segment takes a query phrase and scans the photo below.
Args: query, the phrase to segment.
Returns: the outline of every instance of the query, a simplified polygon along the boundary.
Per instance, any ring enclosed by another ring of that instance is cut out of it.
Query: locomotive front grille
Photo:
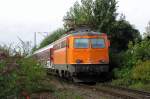
[[[82,72],[87,73],[95,73],[108,72],[108,68],[109,70],[108,66],[110,65],[106,64],[93,64],[95,65],[91,64],[77,64],[79,65],[75,65],[75,72],[78,73],[84,73]]]

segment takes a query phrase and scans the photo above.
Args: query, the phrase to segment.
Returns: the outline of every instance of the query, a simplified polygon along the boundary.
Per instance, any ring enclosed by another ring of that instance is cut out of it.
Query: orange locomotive
[[[108,72],[109,68],[109,49],[110,43],[105,33],[101,33],[89,31],[72,31],[67,35],[62,37],[58,40],[47,46],[41,49],[40,49],[34,53],[34,57],[35,55],[45,66],[47,68],[51,71],[55,72],[58,75],[62,77],[73,78],[77,78],[75,79],[81,80],[85,79],[89,77],[92,78],[97,76],[97,77],[102,73]]]

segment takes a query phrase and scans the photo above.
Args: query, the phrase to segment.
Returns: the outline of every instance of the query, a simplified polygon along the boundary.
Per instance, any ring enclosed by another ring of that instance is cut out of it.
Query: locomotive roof
[[[86,35],[90,35],[88,36],[95,35],[101,35],[103,33],[91,31],[73,31],[72,30],[71,35],[75,36],[76,35],[82,35],[80,36]]]

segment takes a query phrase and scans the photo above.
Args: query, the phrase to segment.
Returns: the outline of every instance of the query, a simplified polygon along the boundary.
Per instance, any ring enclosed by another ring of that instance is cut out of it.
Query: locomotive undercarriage
[[[109,71],[109,65],[107,64],[75,64],[71,65],[54,65],[55,68],[52,70],[50,70],[56,73],[53,73],[63,78],[66,78],[74,81],[75,82],[89,82],[96,81],[94,82],[101,81],[104,77],[105,79],[105,77]]]
[[[95,82],[102,80],[103,77],[101,76],[109,71],[108,64],[76,64],[78,65],[74,65],[75,69],[75,75],[72,77],[74,77],[78,80],[86,82],[88,82],[97,81]]]

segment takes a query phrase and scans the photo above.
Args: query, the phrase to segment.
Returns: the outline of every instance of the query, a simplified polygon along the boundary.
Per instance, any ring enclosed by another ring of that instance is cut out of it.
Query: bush
[[[140,82],[137,82],[129,86],[129,88],[137,89],[142,90],[150,91],[150,84],[146,84],[142,82],[138,81]]]
[[[109,53],[110,58],[110,62],[109,66],[110,64],[110,69],[113,70],[115,68],[120,68],[118,67],[123,66],[123,60],[125,53],[124,51],[123,53],[123,51],[119,53],[115,53],[110,50],[110,55]]]
[[[32,93],[38,91],[43,90],[43,87],[45,88],[47,87],[44,87],[45,85],[43,83],[46,77],[46,72],[42,66],[37,64],[37,61],[31,58],[25,58],[27,59],[22,59],[17,62],[18,63],[20,67],[19,68],[19,72],[17,72],[18,78],[17,80],[19,80],[18,85],[18,86],[21,92],[22,91],[26,91],[30,93]]]
[[[25,93],[29,95],[32,93],[42,91],[50,91],[50,92],[54,90],[54,88],[50,83],[49,85],[50,80],[47,76],[45,71],[42,65],[38,64],[38,63],[35,59],[29,58],[23,58],[21,54],[15,53],[10,53],[11,50],[12,52],[11,48],[9,49],[6,47],[2,48],[1,46],[0,50],[2,54],[5,53],[6,57],[4,58],[0,58],[0,88],[1,92],[0,95],[0,99],[5,99],[8,97],[12,97],[12,99],[19,97]]]
[[[149,82],[150,84],[150,61],[144,61],[146,62],[141,62],[141,63],[134,67],[133,66],[132,73],[132,77],[134,80],[138,80],[144,82]]]
[[[49,81],[49,79],[47,79],[46,74],[46,72],[41,65],[37,65],[37,61],[31,58],[23,58],[18,60],[17,61],[17,65],[18,67],[14,68],[12,68],[11,72],[10,69],[5,69],[5,68],[8,64],[7,65],[7,61],[3,62],[0,62],[0,67],[3,67],[1,68],[0,69],[0,90],[4,90],[0,93],[0,98],[4,98],[8,96],[19,96],[23,94],[24,93],[30,94],[35,92],[44,91],[51,91],[51,92],[55,89],[48,83]],[[4,73],[2,72],[5,71]],[[11,66],[13,67],[13,65]]]
[[[123,86],[128,86],[132,84],[133,83],[130,75],[131,75],[131,68],[124,68],[126,67],[119,69],[114,69],[113,73],[114,71],[115,80],[112,81],[113,86],[114,85]]]
[[[121,62],[123,63],[119,65],[122,65],[121,69],[129,68],[129,70],[133,68],[132,67],[141,62],[148,60],[150,60],[150,50],[149,52],[150,48],[150,40],[146,39],[140,42],[136,42],[134,45],[133,42],[130,42],[128,46],[130,48],[124,53],[122,53],[122,60]]]
[[[112,84],[123,86],[128,86],[128,87],[141,89],[150,90],[149,84],[150,82],[150,40],[148,39],[144,39],[144,40],[140,42],[136,42],[134,45],[131,41],[129,44],[129,48],[124,54],[122,60],[123,58],[123,63],[121,68],[121,66],[118,68],[113,70],[116,79],[112,81]]]

